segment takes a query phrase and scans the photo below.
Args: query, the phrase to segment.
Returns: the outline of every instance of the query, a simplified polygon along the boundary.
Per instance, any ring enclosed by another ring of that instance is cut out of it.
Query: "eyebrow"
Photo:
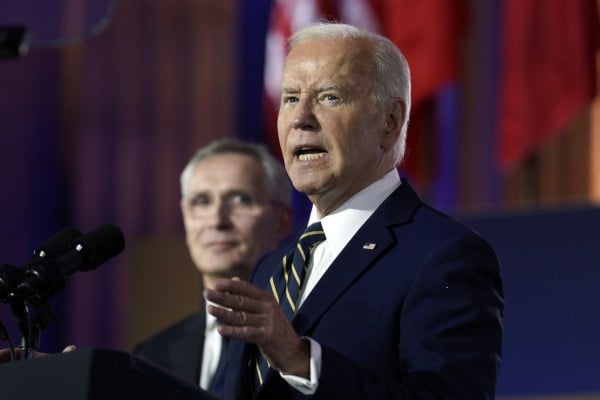
[[[297,93],[301,91],[299,89],[295,89],[288,87],[283,87],[281,91],[282,95],[283,94]]]
[[[331,83],[327,83],[322,86],[320,86],[314,91],[309,91],[312,92],[319,93],[329,91],[337,91],[342,92],[342,88],[339,85]],[[281,91],[282,96],[283,95],[288,94],[295,94],[303,92],[300,89],[291,87],[283,87]]]
[[[332,83],[329,83],[319,87],[318,92],[331,91],[341,91],[341,90],[340,86]]]
[[[204,196],[208,196],[225,197],[239,195],[246,195],[254,198],[257,197],[257,193],[256,193],[250,188],[232,188],[217,192],[211,189],[208,189],[200,191],[196,191],[191,193],[190,197]]]

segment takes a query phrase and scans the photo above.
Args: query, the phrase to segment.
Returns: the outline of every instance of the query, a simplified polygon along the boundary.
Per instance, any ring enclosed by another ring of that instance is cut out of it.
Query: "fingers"
[[[227,292],[233,294],[257,298],[262,298],[266,292],[260,289],[247,281],[243,281],[238,278],[234,278],[230,279],[220,279],[215,282],[215,290],[223,292]]]
[[[76,350],[76,346],[74,345],[68,345],[63,349],[62,353],[66,353],[71,352]]]
[[[281,312],[279,307],[271,293],[260,289],[248,282],[234,279],[225,279],[216,281],[214,288],[205,290],[204,295],[207,301],[207,311],[219,320],[219,331],[222,335],[242,340],[258,343],[268,340],[268,336],[274,329],[274,320]]]
[[[217,329],[221,335],[237,339],[255,343],[260,342],[264,335],[266,328],[266,319],[264,315],[259,313],[250,313],[238,310],[232,310],[212,305],[207,305],[207,311],[218,319],[219,323]]]
[[[268,292],[260,290],[247,282],[230,280],[219,280],[214,289],[205,289],[204,296],[209,303],[213,303],[224,308],[237,311],[242,311],[248,313],[259,313],[264,309],[264,304],[273,301],[273,296]]]
[[[11,361],[11,357],[9,349],[5,348],[1,349],[0,350],[0,364],[5,363]]]
[[[281,313],[279,306],[272,297],[262,301],[241,296],[217,292],[215,293],[207,293],[206,297],[209,302],[207,306],[207,310],[211,315],[215,316],[221,325],[255,327],[262,327],[269,324],[273,319],[273,315]]]
[[[0,364],[8,362],[12,360],[9,349],[0,349]],[[46,353],[35,351],[31,351],[27,357],[34,359],[42,358],[51,355],[50,353]],[[24,353],[23,348],[17,348],[14,350],[17,361],[19,359],[23,359]],[[67,353],[76,350],[76,346],[72,345],[68,345],[63,349],[62,353]]]
[[[219,320],[218,330],[221,335],[243,341],[256,344],[268,360],[281,371],[289,371],[288,363],[297,359],[298,348],[302,347],[303,351],[300,355],[304,362],[306,350],[297,343],[302,343],[296,332],[270,291],[262,290],[248,282],[232,279],[225,279],[216,281],[213,289],[205,289],[204,294],[208,303],[207,311]]]
[[[207,308],[208,312],[217,318],[221,324],[231,325],[236,326],[242,326],[246,325],[255,326],[259,324],[258,318],[255,316],[258,314],[250,314],[244,311],[236,310],[231,310],[227,309],[217,306],[212,305],[208,305]]]
[[[243,311],[249,313],[259,313],[262,308],[261,302],[263,301],[240,295],[237,295],[226,292],[211,291],[207,290],[205,293],[205,297],[209,303],[213,303],[217,308],[221,308],[238,311]]]

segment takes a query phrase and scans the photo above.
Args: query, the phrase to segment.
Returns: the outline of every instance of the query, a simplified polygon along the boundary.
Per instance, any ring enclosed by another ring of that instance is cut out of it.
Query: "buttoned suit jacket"
[[[401,185],[385,200],[352,238],[305,300],[291,322],[298,335],[314,338],[322,347],[321,372],[317,391],[310,399],[493,399],[501,357],[503,303],[503,289],[499,262],[491,246],[470,228],[423,203],[407,181],[403,180]],[[229,355],[225,386],[225,399],[299,399],[306,398],[284,381],[277,371],[268,373],[260,389],[253,391],[253,362],[256,346],[232,339],[229,346]],[[289,247],[277,251],[261,260],[253,272],[252,283],[266,289],[274,268],[280,268],[282,256],[290,251]]]

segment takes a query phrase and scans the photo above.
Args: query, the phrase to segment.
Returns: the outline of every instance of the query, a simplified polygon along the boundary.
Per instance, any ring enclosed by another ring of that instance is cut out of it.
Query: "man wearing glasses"
[[[289,232],[292,218],[290,205],[291,185],[283,168],[262,145],[252,144],[230,139],[221,139],[199,149],[181,173],[181,207],[186,234],[186,241],[192,260],[202,276],[204,288],[213,288],[217,278],[232,278],[247,279],[256,262],[264,255],[273,250]],[[135,353],[160,365],[186,380],[191,381],[218,396],[222,395],[224,360],[226,343],[216,330],[216,319],[205,312],[204,307],[201,311],[169,327],[136,347]]]

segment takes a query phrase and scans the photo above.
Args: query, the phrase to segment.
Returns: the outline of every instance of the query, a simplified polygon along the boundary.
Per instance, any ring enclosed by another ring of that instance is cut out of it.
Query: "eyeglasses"
[[[218,213],[225,212],[230,215],[245,216],[257,216],[270,202],[259,201],[247,193],[233,192],[219,196],[215,196],[207,193],[200,193],[183,199],[183,206],[187,215],[193,218],[204,218],[208,217],[216,212]]]

